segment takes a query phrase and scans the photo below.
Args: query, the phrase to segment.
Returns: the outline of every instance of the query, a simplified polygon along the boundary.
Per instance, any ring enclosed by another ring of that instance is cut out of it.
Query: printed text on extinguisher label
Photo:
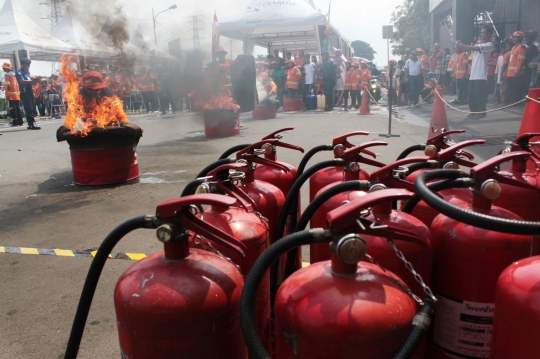
[[[495,307],[494,303],[481,303],[465,301],[461,301],[438,294],[437,310],[435,312],[435,321],[434,342],[440,347],[446,351],[453,357],[460,358],[488,358],[490,351],[492,332],[493,317]]]

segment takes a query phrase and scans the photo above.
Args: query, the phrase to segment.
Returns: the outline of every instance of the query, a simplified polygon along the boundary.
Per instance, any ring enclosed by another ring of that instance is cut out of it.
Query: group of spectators
[[[453,104],[468,104],[472,117],[486,117],[486,102],[506,105],[515,103],[525,98],[530,87],[540,87],[540,53],[537,41],[538,31],[530,30],[526,32],[517,31],[503,40],[497,36],[493,36],[493,26],[482,26],[479,41],[470,45],[464,45],[461,41],[457,41],[452,55],[449,48],[441,49],[439,44],[435,43],[427,56],[421,48],[406,52],[398,62],[394,76],[398,104],[418,105],[420,96],[426,101],[433,97],[432,90],[437,84],[441,85],[445,94],[458,95]]]
[[[267,62],[261,62],[256,65],[257,78],[267,95],[274,95],[282,108],[284,95],[293,96],[302,96],[305,105],[307,96],[325,94],[325,111],[332,111],[335,105],[342,102],[345,109],[354,108],[359,108],[361,100],[361,90],[367,87],[371,78],[371,74],[365,61],[356,62],[346,59],[340,50],[336,50],[334,56],[330,56],[328,52],[323,52],[319,62],[317,56],[308,54],[304,50],[300,50],[293,60],[291,52],[285,52],[285,59],[280,56],[279,50],[274,50],[273,55],[267,55]],[[350,96],[352,105],[347,104]]]

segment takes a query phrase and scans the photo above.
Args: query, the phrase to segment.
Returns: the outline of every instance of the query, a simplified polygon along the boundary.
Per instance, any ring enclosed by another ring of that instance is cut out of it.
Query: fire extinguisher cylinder
[[[73,323],[64,358],[67,359],[73,359],[77,357],[78,352],[91,305],[100,276],[108,257],[116,245],[124,236],[133,231],[139,229],[148,228],[146,229],[156,228],[157,224],[155,215],[147,215],[133,218],[124,222],[115,228],[104,240],[98,249],[93,259],[85,281]]]

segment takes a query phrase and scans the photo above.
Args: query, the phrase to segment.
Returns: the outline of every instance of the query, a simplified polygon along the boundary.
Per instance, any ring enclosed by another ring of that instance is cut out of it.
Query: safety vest
[[[468,64],[468,60],[467,56],[463,53],[457,55],[456,60],[454,67],[454,75],[456,79],[462,79],[465,77],[467,70]]]
[[[303,67],[303,57],[300,57],[295,59],[296,66],[301,67]]]
[[[127,75],[121,75],[120,78],[119,82],[120,92],[121,97],[125,98],[126,97],[131,97],[131,91],[133,87],[131,80]]]
[[[347,70],[345,74],[345,77],[344,90],[353,90],[353,81],[354,69],[350,68],[352,69]]]
[[[299,81],[301,77],[301,73],[299,69],[297,67],[293,67],[287,71],[287,75],[286,86],[287,89],[298,89],[299,85]]]
[[[371,74],[368,68],[361,70],[361,80],[360,82],[361,90],[368,87],[369,83],[369,82],[371,79]]]
[[[418,60],[419,58],[422,62],[423,66],[426,71],[426,72],[430,70],[430,63],[429,58],[425,55],[420,55],[422,56],[418,56]]]
[[[19,85],[14,72],[10,71],[10,72],[6,73],[4,77],[4,89],[7,101],[8,100],[15,101],[20,100],[20,92]]]
[[[520,44],[514,46],[511,52],[510,60],[508,70],[508,77],[517,77],[523,75],[525,71],[522,67],[525,61],[526,57],[526,49]]]
[[[149,74],[139,74],[137,77],[137,82],[139,89],[140,87],[141,92],[150,92],[154,91],[154,87],[153,80],[152,76]]]

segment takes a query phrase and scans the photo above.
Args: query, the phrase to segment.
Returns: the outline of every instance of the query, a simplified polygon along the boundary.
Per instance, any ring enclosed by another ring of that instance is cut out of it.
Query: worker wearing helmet
[[[15,75],[9,62],[5,62],[2,66],[3,71],[5,72],[4,79],[4,88],[6,99],[9,103],[9,112],[12,119],[12,127],[18,126],[22,126],[24,123],[20,106],[20,91],[19,87],[18,82]]]
[[[229,59],[225,59],[227,52],[222,46],[216,47],[215,55],[217,58],[215,62],[215,74],[217,78],[217,82],[219,86],[226,88],[228,93],[230,94],[230,89],[232,85],[230,75],[230,67],[233,61]]]
[[[286,83],[286,90],[290,96],[294,96],[298,94],[299,83],[301,76],[301,71],[296,67],[296,63],[292,60],[287,60]]]

